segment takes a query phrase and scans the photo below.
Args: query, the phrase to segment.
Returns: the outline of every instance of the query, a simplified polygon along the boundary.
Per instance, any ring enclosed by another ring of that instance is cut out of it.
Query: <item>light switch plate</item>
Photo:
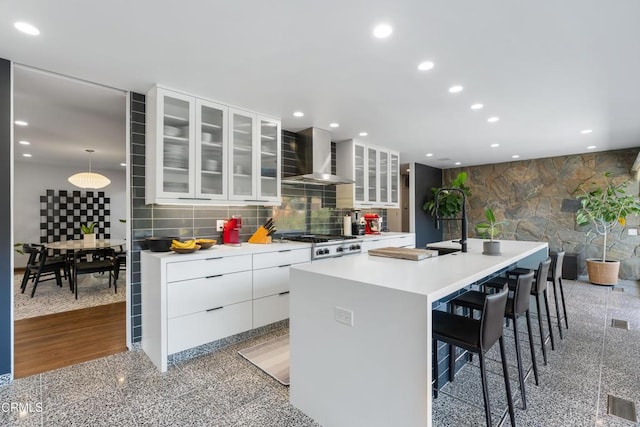
[[[638,234],[638,229],[636,228],[632,228],[628,229],[628,235],[633,236],[637,236]]]
[[[216,230],[219,231],[223,231],[224,223],[226,221],[222,220],[217,220],[216,223]]]
[[[349,326],[353,326],[353,311],[350,310],[345,308],[336,306],[335,309],[335,319],[337,322],[345,324]]]

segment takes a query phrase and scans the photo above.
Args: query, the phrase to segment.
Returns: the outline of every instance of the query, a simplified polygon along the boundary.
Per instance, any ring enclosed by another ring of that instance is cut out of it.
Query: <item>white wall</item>
[[[70,168],[16,161],[14,175],[14,242],[27,243],[40,243],[40,196],[45,195],[47,189],[73,191],[79,189],[68,182],[67,178],[74,173],[79,172],[85,165],[80,165],[77,170]],[[111,184],[100,191],[104,191],[106,196],[110,197],[111,223],[111,238],[125,239],[126,225],[118,221],[126,217],[126,171],[124,167],[120,171],[98,171],[111,179]],[[26,266],[26,257],[15,253],[15,268]]]

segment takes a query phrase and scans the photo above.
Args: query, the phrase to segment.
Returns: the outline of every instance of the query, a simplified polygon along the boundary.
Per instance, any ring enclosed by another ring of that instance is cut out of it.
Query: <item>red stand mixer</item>
[[[239,231],[242,227],[242,221],[240,215],[235,215],[229,219],[225,221],[223,228],[223,244],[234,245],[238,246],[241,244]]]
[[[364,215],[365,225],[365,234],[380,234],[382,218],[377,214],[373,214],[369,213]]]

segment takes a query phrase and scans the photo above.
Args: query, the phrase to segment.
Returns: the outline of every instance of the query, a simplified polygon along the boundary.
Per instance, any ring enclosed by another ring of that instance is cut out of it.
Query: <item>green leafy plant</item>
[[[458,216],[462,209],[463,197],[457,192],[443,191],[438,195],[439,203],[438,201],[439,209],[438,216],[441,218],[453,218]],[[468,175],[466,172],[460,172],[452,182],[449,187],[453,188],[457,188],[463,191],[468,199],[471,195],[470,188],[465,185]],[[438,192],[439,188],[431,188],[434,198],[426,202],[423,206],[423,210],[428,211],[432,216],[436,216],[436,201],[435,194]]]
[[[95,222],[90,222],[92,223],[83,224],[81,225],[81,229],[83,234],[93,234],[94,232],[94,228],[97,223]]]
[[[587,189],[580,185],[576,191],[582,191],[577,197],[581,204],[580,208],[576,214],[576,223],[581,226],[591,224],[593,224],[597,233],[603,235],[603,250],[602,261],[606,261],[607,240],[607,236],[618,223],[623,227],[626,223],[626,217],[631,214],[640,214],[640,201],[637,196],[631,195],[626,193],[627,182],[616,185],[610,181],[610,172],[604,174],[605,180],[605,184],[599,187],[594,181],[591,187]]]
[[[24,251],[23,249],[24,243],[14,243],[14,251],[19,254],[24,255]]]
[[[486,208],[484,212],[485,216],[485,220],[477,224],[475,228],[477,233],[482,237],[489,238],[492,243],[493,239],[498,236],[501,232],[501,226],[506,222],[502,221],[497,221],[494,213],[491,208]]]

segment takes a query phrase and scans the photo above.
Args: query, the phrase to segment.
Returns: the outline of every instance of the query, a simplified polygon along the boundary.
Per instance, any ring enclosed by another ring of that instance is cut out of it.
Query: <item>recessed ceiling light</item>
[[[32,155],[28,153],[24,153],[23,156],[24,157],[28,157],[28,158],[32,157]]]
[[[410,169],[406,169],[406,172],[410,172]]]
[[[516,154],[517,155],[512,155],[512,158],[516,159],[520,157],[520,156]]]
[[[386,38],[390,36],[393,31],[392,27],[390,25],[386,24],[380,24],[375,27],[373,31],[373,35],[377,38]]]
[[[330,125],[328,125],[332,128],[336,128],[339,127],[339,124],[334,122],[335,123],[330,123]]]
[[[368,133],[366,132],[361,132],[360,131],[359,136],[363,137],[368,136]]]
[[[24,145],[28,145],[32,144],[30,142],[25,140],[21,140],[20,142],[19,140],[19,144]]]
[[[423,71],[431,70],[434,66],[435,64],[431,61],[422,61],[418,66],[418,70]]]
[[[15,123],[13,124],[20,126],[28,126],[28,122],[21,120],[17,120],[13,122]]]
[[[493,116],[495,117],[490,117],[487,121],[490,123],[494,123],[499,121],[500,120],[499,117]]]
[[[455,162],[454,165],[461,165],[461,162],[457,161],[459,162]]]
[[[304,115],[304,113],[300,111],[297,111],[293,113],[293,116],[298,117],[303,117]]]
[[[492,148],[496,148],[500,146],[500,144],[498,143],[493,143],[489,146]]]
[[[476,104],[472,104],[470,108],[473,110],[478,110],[483,108],[485,106],[481,103],[474,103]]]
[[[31,24],[24,22],[14,22],[14,27],[20,31],[29,35],[39,35],[40,33],[39,29],[34,26]]]
[[[126,165],[126,163],[120,163],[120,166],[125,167]]]
[[[595,149],[596,147],[595,145],[592,145],[585,147],[590,150]]]
[[[593,132],[591,129],[583,129],[585,130],[581,130],[580,133],[583,134],[589,134]]]
[[[433,155],[433,153],[426,153],[426,157],[432,157]]]
[[[458,93],[462,91],[463,89],[463,87],[459,85],[455,85],[449,88],[449,90],[450,93]]]

